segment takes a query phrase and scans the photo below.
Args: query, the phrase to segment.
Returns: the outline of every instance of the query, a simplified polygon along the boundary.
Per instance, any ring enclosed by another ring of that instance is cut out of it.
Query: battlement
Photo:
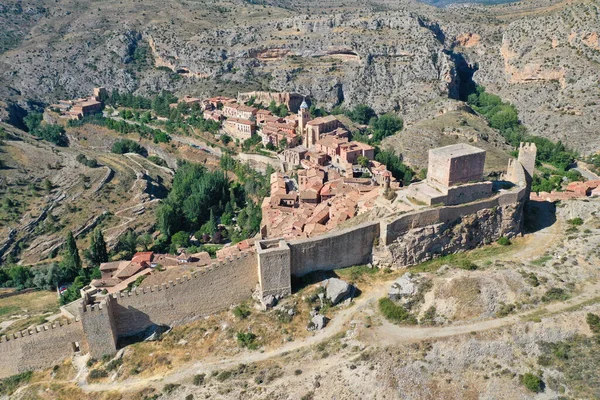
[[[9,335],[0,336],[0,343],[4,343],[13,341],[18,339],[27,337],[46,332],[50,332],[81,321],[78,317],[73,320],[67,320],[64,322],[60,320],[55,323],[36,326],[32,328],[25,330],[20,331]]]
[[[118,299],[133,297],[165,291],[176,288],[186,283],[191,282],[221,268],[225,268],[247,258],[255,255],[249,252],[244,252],[234,258],[231,258],[208,265],[198,271],[194,271],[187,275],[184,275],[174,280],[176,281],[171,280],[160,285],[156,285],[136,288],[135,290],[118,292],[107,296],[107,298]]]
[[[537,152],[537,147],[535,143],[521,142],[519,147],[519,151],[523,150],[524,151],[529,151],[529,152],[533,151]]]

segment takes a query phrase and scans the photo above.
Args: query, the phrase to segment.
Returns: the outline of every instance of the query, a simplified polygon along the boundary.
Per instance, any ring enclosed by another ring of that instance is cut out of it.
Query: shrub
[[[205,380],[206,375],[204,374],[198,374],[194,376],[193,381],[194,385],[199,386],[203,385]]]
[[[246,319],[251,313],[251,312],[246,305],[240,305],[236,307],[235,307],[233,311],[234,316],[235,316],[240,319]]]
[[[104,378],[108,376],[108,372],[106,370],[102,369],[94,369],[90,371],[89,376],[90,379],[97,379]]]
[[[508,237],[502,236],[497,241],[498,244],[503,246],[507,246],[511,244],[511,242]]]
[[[146,149],[137,143],[131,140],[127,139],[122,139],[115,142],[114,141],[111,151],[116,154],[135,153],[146,156],[147,152]]]
[[[146,158],[151,162],[157,165],[165,167],[167,166],[167,163],[161,158],[157,156],[153,155],[149,156]]]
[[[476,270],[479,268],[477,264],[474,263],[469,260],[464,259],[460,259],[456,264],[457,267],[462,269],[471,271]]]
[[[112,371],[118,368],[123,363],[123,359],[121,358],[117,359],[115,359],[109,362],[105,367],[106,371]]]
[[[98,164],[97,160],[93,158],[89,158],[89,159],[84,155],[83,154],[79,154],[76,158],[76,160],[80,163],[89,167],[90,168],[95,168],[99,165]]]
[[[599,316],[592,313],[588,313],[586,316],[586,321],[588,324],[591,330],[594,334],[600,334],[600,318]]]
[[[298,369],[294,371],[295,376],[296,375],[300,375],[302,374],[302,370]]]
[[[387,297],[379,299],[379,311],[383,314],[385,318],[394,323],[400,323],[415,324],[417,323],[416,318],[401,305],[395,303]]]
[[[566,300],[570,297],[568,293],[567,293],[561,288],[557,288],[553,287],[548,290],[542,297],[542,301],[546,302],[558,300]]]
[[[227,370],[220,372],[216,377],[216,379],[220,382],[222,382],[230,378],[233,374],[233,372],[229,370]]]
[[[544,384],[541,378],[531,373],[527,373],[523,375],[521,379],[521,383],[528,389],[533,392],[538,393],[543,391],[544,389]]]
[[[177,384],[169,383],[171,384],[166,384],[163,388],[163,393],[168,394],[172,393],[174,391],[179,387],[182,385]]]
[[[583,224],[583,222],[582,218],[578,217],[572,219],[570,219],[566,222],[569,224],[575,226],[579,226]]]
[[[29,382],[32,376],[32,371],[28,371],[16,375],[10,376],[4,379],[0,380],[0,394],[10,395],[22,384]]]
[[[238,344],[242,347],[249,348],[247,349],[253,350],[257,349],[258,345],[256,341],[257,336],[254,334],[250,332],[238,332],[237,334],[237,338]]]

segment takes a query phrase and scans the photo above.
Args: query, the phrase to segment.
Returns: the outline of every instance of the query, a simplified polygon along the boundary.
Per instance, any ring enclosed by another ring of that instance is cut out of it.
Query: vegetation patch
[[[250,332],[238,332],[236,337],[237,339],[238,344],[242,347],[247,348],[251,350],[256,350],[259,346],[257,342],[256,343],[257,336],[254,334]]]
[[[521,383],[528,389],[533,392],[538,393],[544,391],[544,383],[540,377],[531,373],[525,373],[521,378]]]
[[[9,395],[13,394],[16,389],[24,384],[29,382],[33,374],[30,370],[26,372],[22,373],[11,376],[4,379],[0,380],[0,394]]]
[[[388,298],[384,297],[379,300],[379,309],[380,311],[388,321],[398,324],[408,324],[412,325],[417,323],[417,319],[408,311],[401,305],[397,304]]]
[[[570,294],[565,291],[564,289],[560,288],[552,287],[543,295],[541,300],[544,302],[557,301],[564,301],[570,298]]]

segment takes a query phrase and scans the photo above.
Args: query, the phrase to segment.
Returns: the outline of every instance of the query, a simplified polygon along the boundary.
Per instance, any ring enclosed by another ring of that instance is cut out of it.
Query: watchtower
[[[530,187],[534,173],[536,156],[537,152],[537,148],[535,143],[527,143],[521,142],[520,144],[518,156],[518,161],[523,167],[526,172],[527,183],[528,187]]]

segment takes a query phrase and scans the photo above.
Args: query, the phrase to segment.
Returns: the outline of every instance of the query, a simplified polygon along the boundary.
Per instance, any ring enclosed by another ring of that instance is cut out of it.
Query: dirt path
[[[81,388],[87,392],[118,390],[135,391],[152,385],[159,389],[166,383],[179,383],[200,373],[209,373],[215,370],[231,368],[241,363],[248,364],[267,360],[317,344],[347,329],[350,322],[361,312],[376,310],[378,299],[386,295],[393,280],[376,283],[370,290],[355,300],[353,305],[337,313],[324,330],[317,332],[312,336],[295,342],[290,342],[278,348],[261,353],[248,351],[233,358],[226,358],[197,361],[180,367],[166,375],[147,378],[132,378],[119,382],[88,384],[80,384]],[[600,281],[588,285],[578,294],[567,301],[540,305],[537,308],[503,318],[492,319],[468,323],[429,327],[409,326],[398,326],[383,320],[382,324],[374,329],[372,342],[378,345],[395,345],[433,339],[443,338],[505,327],[519,323],[535,314],[539,316],[561,313],[597,297],[600,292]],[[526,260],[539,257],[564,237],[563,223],[558,219],[555,223],[527,236],[525,243],[521,243],[517,250],[501,257],[506,260]],[[543,214],[539,218],[547,218]]]
[[[196,375],[229,368],[242,364],[248,364],[267,360],[317,344],[332,337],[348,328],[348,324],[359,312],[376,308],[378,299],[384,296],[392,281],[380,282],[364,297],[357,299],[354,305],[339,312],[326,328],[303,340],[289,343],[279,348],[263,352],[247,352],[230,359],[218,359],[199,361],[182,366],[165,376],[160,376],[145,378],[132,378],[122,381],[106,383],[89,384],[79,381],[80,387],[86,392],[95,392],[116,390],[125,391],[135,391],[151,386],[159,389],[164,385],[170,383],[179,383]],[[405,344],[419,341],[443,338],[505,327],[519,323],[524,319],[542,311],[546,314],[557,314],[582,304],[597,297],[600,292],[600,281],[588,286],[578,295],[565,302],[558,302],[539,307],[535,309],[503,318],[480,321],[472,323],[436,327],[400,326],[385,321],[373,331],[374,338],[373,342],[379,346]]]

